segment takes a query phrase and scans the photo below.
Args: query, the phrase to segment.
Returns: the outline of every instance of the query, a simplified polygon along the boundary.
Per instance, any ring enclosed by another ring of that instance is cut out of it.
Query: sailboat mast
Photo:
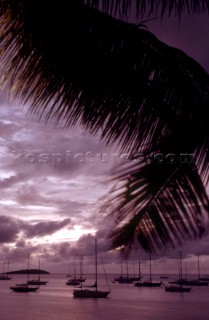
[[[40,281],[40,258],[39,261],[39,276],[38,280]]]
[[[9,266],[10,262],[8,258],[7,269],[7,275],[9,272]]]
[[[83,272],[82,268],[83,264],[83,258],[81,255],[80,264],[80,276],[81,284],[80,282],[81,286],[81,290],[83,288],[83,284],[82,280]]]
[[[80,279],[82,279],[83,273],[83,256],[81,256],[80,261]]]
[[[126,262],[126,275],[128,279],[129,277],[128,264],[127,260]]]
[[[182,288],[182,266],[181,255],[181,251],[179,254],[179,261],[180,259],[179,264],[179,270],[180,284]]]
[[[133,273],[134,279],[136,277],[135,270],[134,261],[132,265],[133,265]]]
[[[97,239],[95,239],[95,289],[97,292]]]
[[[152,278],[151,267],[151,253],[150,255],[150,282],[152,282]]]
[[[187,281],[187,263],[185,261],[185,278]]]
[[[29,253],[28,255],[28,268],[27,277],[27,281],[29,281]]]
[[[74,261],[74,279],[76,279],[76,269],[75,258]]]
[[[198,258],[198,281],[200,278],[200,268],[199,257],[199,253],[197,254]]]

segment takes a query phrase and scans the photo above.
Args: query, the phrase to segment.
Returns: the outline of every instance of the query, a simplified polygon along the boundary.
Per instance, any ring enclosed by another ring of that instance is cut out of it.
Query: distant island
[[[51,274],[47,271],[38,269],[25,269],[21,270],[18,270],[14,271],[6,272],[6,274]]]

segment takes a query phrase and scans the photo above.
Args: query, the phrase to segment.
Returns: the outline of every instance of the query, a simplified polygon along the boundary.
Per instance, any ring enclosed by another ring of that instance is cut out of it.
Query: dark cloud
[[[56,232],[64,227],[69,226],[69,225],[71,221],[70,219],[65,219],[61,221],[52,221],[42,222],[34,224],[30,224],[26,225],[23,227],[23,231],[24,231],[26,236],[29,238],[37,237],[41,237],[52,234]]]
[[[47,235],[51,235],[65,227],[70,225],[71,221],[70,219],[66,219],[59,221],[50,221],[34,223],[28,222],[18,219],[5,216],[0,216],[0,243],[4,244],[9,243],[17,241],[16,245],[19,249],[25,247],[26,240],[36,237],[42,237]]]
[[[9,217],[4,216],[0,216],[0,243],[8,243],[15,242],[15,241],[17,238],[19,231],[19,225],[18,221]]]

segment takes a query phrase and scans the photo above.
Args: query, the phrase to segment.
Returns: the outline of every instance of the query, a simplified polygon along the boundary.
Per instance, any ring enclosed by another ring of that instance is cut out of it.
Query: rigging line
[[[103,261],[100,252],[99,254],[102,265],[105,276],[106,282],[107,282],[108,290],[111,291],[108,280],[107,274],[105,270]]]

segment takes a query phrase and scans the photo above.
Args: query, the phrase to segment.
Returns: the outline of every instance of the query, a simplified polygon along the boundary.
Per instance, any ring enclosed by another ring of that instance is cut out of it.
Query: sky
[[[26,268],[27,262],[27,255],[30,254],[30,265],[34,268],[38,267],[38,259],[41,258],[41,268],[53,273],[68,273],[69,269],[73,269],[73,260],[79,261],[81,254],[84,258],[86,274],[92,270],[94,247],[94,237],[98,237],[98,245],[108,273],[119,272],[122,260],[118,252],[111,252],[109,242],[107,238],[112,226],[112,220],[106,218],[106,212],[101,212],[100,207],[113,184],[110,180],[111,168],[119,162],[116,154],[120,151],[114,146],[107,146],[99,140],[99,136],[92,136],[82,127],[67,128],[54,127],[53,123],[47,123],[28,113],[28,106],[20,107],[16,101],[9,101],[4,91],[0,96],[0,273],[5,261],[10,260],[10,270]],[[156,19],[147,23],[147,27],[163,41],[170,45],[181,49],[194,58],[209,72],[209,49],[208,36],[209,32],[208,15],[193,15],[183,15],[180,24],[177,18],[173,16],[162,21]],[[209,237],[205,236],[202,240],[186,244],[181,248],[184,260],[187,264],[188,272],[196,272],[197,260],[195,253],[200,252],[203,269],[209,272]],[[162,273],[165,267],[172,273],[177,271],[177,263],[179,248],[174,251],[164,251],[157,256],[153,257],[155,265],[154,273]],[[142,265],[142,272],[148,272],[148,255],[138,250],[130,258],[130,265],[136,265],[139,258]]]

